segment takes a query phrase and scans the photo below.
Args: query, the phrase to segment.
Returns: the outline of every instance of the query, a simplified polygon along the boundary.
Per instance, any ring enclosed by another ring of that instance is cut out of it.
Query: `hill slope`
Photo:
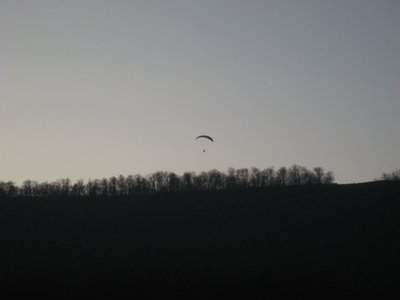
[[[245,190],[220,192],[155,194],[133,198],[19,199],[0,199],[1,268],[0,279],[4,284],[3,292],[19,298],[46,297],[82,299],[89,295],[121,296],[125,294],[163,296],[170,292],[192,298],[219,294],[227,297],[256,295],[261,298],[267,296],[325,297],[378,295],[386,289],[398,294],[397,279],[400,274],[399,242],[400,228],[400,185],[392,182],[372,182],[363,184],[275,188],[260,190]]]

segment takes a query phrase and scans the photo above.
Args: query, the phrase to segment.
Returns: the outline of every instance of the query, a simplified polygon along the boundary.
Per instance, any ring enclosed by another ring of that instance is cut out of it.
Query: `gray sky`
[[[69,177],[74,180],[140,173],[144,175],[159,170],[181,172],[246,167],[290,166],[295,163],[310,168],[319,165],[335,172],[337,182],[355,182],[371,180],[400,166],[400,0],[276,1],[161,0],[157,1],[13,0],[0,0],[0,180],[13,180],[18,183],[28,178],[40,181]],[[216,141],[203,153],[203,145],[193,139],[199,134],[210,134]]]

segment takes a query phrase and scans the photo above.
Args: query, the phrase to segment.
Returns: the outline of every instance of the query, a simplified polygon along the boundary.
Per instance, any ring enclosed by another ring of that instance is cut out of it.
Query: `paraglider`
[[[211,137],[207,135],[200,135],[199,137],[198,135],[195,139],[195,140],[202,139],[207,139],[211,141],[212,142],[214,142],[214,139]],[[203,149],[203,152],[205,152],[205,149]]]

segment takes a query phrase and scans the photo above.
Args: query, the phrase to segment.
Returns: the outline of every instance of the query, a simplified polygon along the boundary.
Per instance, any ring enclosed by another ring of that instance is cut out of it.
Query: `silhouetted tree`
[[[51,192],[51,184],[50,184],[47,182],[42,182],[37,185],[37,190],[36,192],[37,196],[42,197],[47,197],[52,195]]]
[[[148,179],[150,183],[151,187],[151,188],[154,192],[167,191],[168,185],[168,172],[158,171],[149,176]]]
[[[138,174],[134,176],[134,193],[137,194],[142,194],[151,192],[151,185],[147,178],[142,177],[142,176]]]
[[[208,188],[208,176],[206,172],[201,172],[200,174],[196,175],[196,177],[194,179],[194,184],[195,190],[207,190]]]
[[[250,170],[249,181],[251,187],[261,187],[262,185],[262,173],[258,168],[254,167],[253,166]]]
[[[84,195],[85,187],[84,181],[83,179],[79,179],[72,187],[72,194],[75,196],[82,196]]]
[[[236,170],[233,168],[228,168],[226,178],[226,187],[229,189],[233,189],[237,188]]]
[[[7,196],[7,190],[6,183],[2,182],[0,182],[0,197],[3,198]]]
[[[133,176],[132,175],[128,175],[130,176],[127,176],[126,180],[126,184],[127,194],[130,195],[134,195],[135,193],[135,180]]]
[[[381,179],[386,180],[396,181],[400,181],[400,169],[396,170],[390,173],[383,173],[381,177]]]
[[[300,172],[300,185],[311,185],[315,184],[315,176],[313,172],[302,166],[299,166]]]
[[[22,184],[21,191],[23,196],[30,197],[32,196],[33,189],[32,188],[32,181],[30,180],[25,180]]]
[[[90,196],[90,197],[94,197],[100,195],[100,180],[96,179],[92,180],[88,180],[88,182],[86,185],[86,194]]]
[[[47,187],[48,189],[48,193],[49,195],[58,197],[59,193],[60,187],[57,181],[52,182],[48,183]]]
[[[237,183],[240,188],[244,188],[248,187],[249,181],[249,172],[247,168],[236,169],[236,179]]]
[[[120,175],[117,180],[117,194],[120,195],[126,195],[127,191],[126,182],[125,177],[122,175]]]
[[[276,175],[275,171],[273,167],[268,167],[270,168],[264,169],[261,173],[261,186],[264,187],[268,186],[272,186],[276,184]],[[285,181],[285,178],[284,179]]]
[[[285,186],[287,182],[287,178],[288,174],[286,167],[282,167],[277,171],[276,176],[276,185],[281,186]]]
[[[193,189],[194,181],[194,179],[196,175],[194,172],[185,172],[182,177],[182,189],[186,191],[189,191]]]
[[[180,180],[178,176],[175,173],[171,172],[167,174],[168,187],[168,191],[179,191],[180,187]]]
[[[102,178],[99,183],[99,193],[104,196],[108,196],[109,195],[108,186],[108,182],[107,178]]]
[[[332,184],[334,182],[335,178],[334,173],[332,171],[328,171],[322,178],[322,183],[325,184]]]
[[[15,184],[14,182],[10,181],[9,180],[6,184],[6,191],[7,197],[13,197],[17,195],[18,193],[18,188]]]
[[[109,177],[108,184],[108,189],[109,195],[113,196],[117,195],[117,187],[118,181],[116,177],[114,176],[110,178]]]
[[[35,197],[39,197],[40,195],[40,184],[36,181],[31,181],[32,191],[32,196]]]
[[[287,179],[288,185],[297,185],[295,186],[301,185],[301,170],[299,166],[295,165],[294,165],[288,169],[288,175]]]
[[[215,169],[208,171],[207,178],[208,184],[207,184],[209,189],[214,190],[220,190],[224,188],[224,174],[219,171]]]
[[[322,170],[324,169],[320,167],[316,167],[313,169],[315,176],[315,183],[318,184],[322,184],[322,180],[325,174],[324,170]]]
[[[60,187],[61,195],[65,197],[69,196],[71,188],[71,183],[70,179],[66,178],[67,179],[62,179],[59,181],[60,185]]]

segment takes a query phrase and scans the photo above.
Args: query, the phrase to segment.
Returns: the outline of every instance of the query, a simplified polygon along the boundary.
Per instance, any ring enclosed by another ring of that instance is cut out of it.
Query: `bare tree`
[[[165,191],[168,189],[168,173],[163,171],[157,171],[149,176],[148,178],[153,190],[156,192]]]
[[[201,172],[200,174],[196,175],[196,177],[194,179],[194,184],[195,190],[208,190],[208,176],[206,172]]]
[[[95,179],[93,180],[89,180],[87,184],[86,185],[86,193],[91,197],[95,197],[99,195],[100,195],[100,181],[99,179]]]
[[[61,196],[62,190],[62,188],[60,180],[57,180],[53,182],[49,185],[50,190],[50,194],[53,196],[57,197]]]
[[[79,179],[72,187],[72,194],[75,196],[80,196],[84,195],[85,187],[84,181],[83,179]]]
[[[171,191],[178,191],[180,188],[180,180],[178,176],[175,173],[171,172],[167,175],[168,186],[168,190]]]
[[[248,187],[249,181],[249,172],[247,168],[236,169],[236,178],[237,184],[238,184],[240,188],[244,188]]]
[[[128,175],[130,176],[127,176],[126,181],[127,194],[130,195],[134,195],[135,193],[135,180],[133,176],[132,175]]]
[[[384,173],[382,174],[381,179],[385,180],[396,181],[400,181],[400,169],[396,170],[390,173]]]
[[[139,175],[138,174],[135,178],[136,186],[140,189],[138,189],[140,194],[145,194],[151,192],[151,187],[150,183],[147,178],[143,177]]]
[[[31,197],[32,195],[33,190],[32,187],[32,181],[30,180],[25,180],[22,184],[21,191],[23,196],[27,197]]]
[[[117,191],[118,195],[126,195],[127,191],[126,183],[125,178],[123,175],[120,175],[117,180]]]
[[[334,182],[335,178],[334,173],[332,171],[328,171],[322,178],[322,183],[325,184],[332,184]]]
[[[6,183],[2,182],[0,182],[0,197],[5,198],[7,195],[7,188]]]
[[[302,166],[299,166],[300,172],[300,185],[311,185],[315,184],[315,177],[314,173],[309,170],[306,168]]]
[[[318,184],[322,184],[322,180],[325,174],[324,169],[320,167],[316,167],[313,169],[315,176],[315,181],[316,179],[315,183]]]
[[[285,186],[287,182],[288,171],[287,171],[286,167],[282,167],[277,171],[276,176],[276,185],[281,186]]]
[[[14,197],[18,195],[19,187],[18,189],[18,185],[17,187],[14,182],[10,181],[6,183],[7,187],[8,195],[10,197]]]
[[[62,179],[60,180],[61,192],[62,196],[66,196],[65,197],[69,196],[71,188],[71,183],[70,179],[66,178],[67,179]]]
[[[249,180],[251,188],[252,187],[261,187],[262,185],[262,173],[258,168],[254,167],[253,166],[250,170],[250,180]]]
[[[182,186],[183,190],[188,191],[193,189],[194,181],[194,179],[196,175],[194,172],[185,172],[182,177]]]
[[[226,178],[226,187],[229,189],[233,189],[237,188],[236,170],[233,168],[228,168]]]
[[[47,182],[41,182],[43,183],[39,183],[36,188],[37,190],[36,192],[37,196],[44,197],[52,196],[51,191],[51,184]]]
[[[219,171],[215,169],[208,171],[207,176],[208,185],[209,189],[214,190],[220,190],[224,188],[224,174]]]
[[[262,187],[271,186],[275,185],[276,183],[276,175],[275,171],[273,167],[268,167],[270,168],[264,169],[261,173],[261,183]]]
[[[108,184],[108,191],[111,196],[117,195],[117,187],[118,181],[116,177],[114,176],[110,178],[109,177]]]
[[[288,169],[288,184],[291,185],[301,185],[301,170],[299,166],[295,165],[294,165]]]
[[[109,191],[108,182],[107,178],[102,178],[99,183],[99,193],[104,196],[108,196],[109,195]]]

